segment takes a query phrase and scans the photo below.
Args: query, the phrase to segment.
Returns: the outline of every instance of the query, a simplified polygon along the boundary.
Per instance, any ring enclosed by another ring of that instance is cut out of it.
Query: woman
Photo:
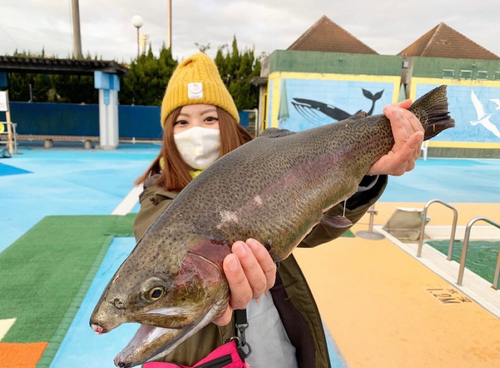
[[[252,239],[243,239],[233,244],[232,253],[225,258],[223,266],[231,291],[230,304],[224,314],[182,344],[166,357],[166,361],[189,365],[193,365],[234,335],[233,309],[247,309],[249,325],[246,336],[253,353],[246,360],[253,367],[330,367],[325,335],[315,302],[297,263],[292,255],[280,263],[278,270],[263,245]],[[170,81],[162,104],[161,121],[164,130],[163,143],[160,153],[143,175],[136,182],[144,184],[144,191],[140,197],[141,208],[134,224],[135,235],[138,240],[153,221],[189,182],[218,158],[250,140],[251,136],[238,124],[239,118],[235,104],[224,85],[213,61],[201,52],[185,60],[178,66]],[[412,102],[406,100],[398,106],[388,106],[383,110],[391,121],[395,142],[393,150],[373,165],[369,173],[360,184],[358,192],[347,200],[345,208],[339,205],[329,210],[329,215],[343,214],[355,224],[381,195],[387,183],[387,174],[400,175],[414,168],[415,161],[420,155],[420,148],[423,137],[423,128],[413,114],[406,110]],[[339,237],[346,229],[334,229],[318,224],[299,246],[313,247]],[[257,304],[252,299],[261,300]]]

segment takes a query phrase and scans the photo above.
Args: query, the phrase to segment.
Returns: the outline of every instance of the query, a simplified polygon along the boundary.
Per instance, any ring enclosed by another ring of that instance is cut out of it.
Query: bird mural
[[[494,98],[496,99],[491,99],[489,100],[497,104],[496,109],[496,110],[500,110],[500,99],[498,99]]]
[[[474,92],[475,91],[471,91],[471,100],[473,104],[476,111],[477,116],[477,120],[470,121],[470,124],[473,126],[480,124],[485,128],[495,135],[496,137],[500,138],[500,132],[499,128],[490,121],[490,117],[494,114],[486,113],[483,105],[478,98]],[[498,99],[493,99],[496,100]]]

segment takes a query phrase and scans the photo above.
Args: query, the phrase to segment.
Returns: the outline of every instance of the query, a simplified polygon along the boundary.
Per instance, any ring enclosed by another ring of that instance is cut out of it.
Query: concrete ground
[[[388,239],[371,240],[355,237],[332,242],[313,249],[297,249],[295,254],[310,284],[325,322],[336,341],[340,351],[351,368],[430,367],[481,367],[488,368],[500,366],[500,319],[462,292],[456,283],[445,280]],[[459,225],[466,225],[473,217],[484,216],[499,221],[500,203],[454,203],[459,212]],[[376,205],[377,214],[375,224],[383,225],[397,207],[423,208],[426,203],[393,203],[381,202]],[[452,221],[451,211],[441,206],[435,205],[427,212],[432,216],[431,223],[438,225],[450,225]],[[368,214],[353,229],[354,233],[368,228]]]

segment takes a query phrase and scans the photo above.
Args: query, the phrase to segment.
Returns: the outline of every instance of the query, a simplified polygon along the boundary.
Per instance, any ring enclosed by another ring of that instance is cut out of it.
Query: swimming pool
[[[476,241],[469,241],[467,251],[467,255],[465,267],[491,283],[493,282],[500,246],[500,240],[496,241],[474,240]],[[442,253],[448,255],[449,240],[433,240],[427,242],[427,243]],[[463,245],[463,241],[455,241],[452,253],[452,260],[460,263]]]

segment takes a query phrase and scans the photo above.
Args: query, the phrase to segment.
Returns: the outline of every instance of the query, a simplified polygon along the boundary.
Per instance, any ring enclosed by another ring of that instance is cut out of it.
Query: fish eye
[[[163,297],[167,292],[168,286],[167,288],[167,283],[163,280],[157,277],[152,277],[144,282],[141,288],[141,299],[147,302],[155,302]]]
[[[165,293],[165,289],[162,287],[155,287],[151,289],[150,288],[148,295],[150,300],[152,301],[156,301],[160,299],[164,294]]]

